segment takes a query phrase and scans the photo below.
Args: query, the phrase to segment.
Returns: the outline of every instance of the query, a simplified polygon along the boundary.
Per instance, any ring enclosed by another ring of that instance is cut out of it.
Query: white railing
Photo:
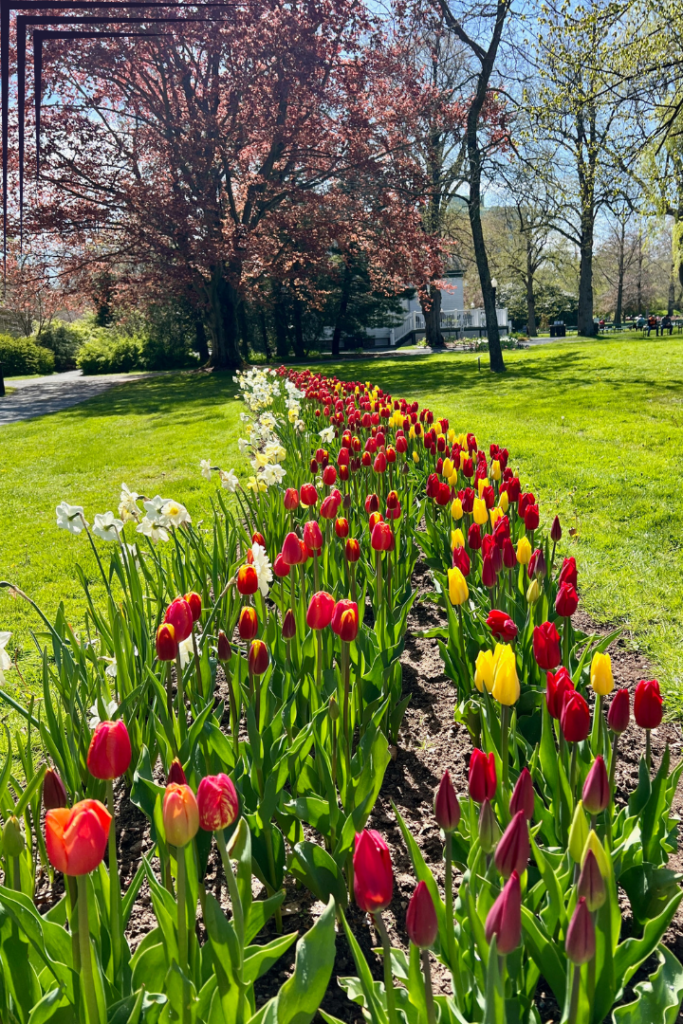
[[[484,308],[465,310],[454,310],[441,313],[441,330],[451,331],[486,330],[486,317]],[[425,332],[425,322],[423,314],[417,311],[412,311],[407,314],[402,325],[391,330],[389,340],[391,346],[396,346],[410,333]],[[508,313],[507,308],[496,308],[498,326],[507,330],[508,326]]]

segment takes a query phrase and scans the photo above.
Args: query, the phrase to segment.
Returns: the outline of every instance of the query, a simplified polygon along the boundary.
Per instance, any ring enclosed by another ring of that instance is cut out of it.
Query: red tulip
[[[483,559],[482,570],[482,585],[487,588],[491,588],[495,586],[497,579],[497,574],[494,559],[492,555],[485,555]]]
[[[103,721],[98,724],[92,736],[87,757],[88,768],[93,777],[102,780],[112,780],[125,774],[129,767],[132,755],[130,739],[125,723],[120,719],[115,722]]]
[[[562,617],[570,617],[575,613],[579,600],[575,588],[569,583],[562,583],[558,592],[555,603],[555,608],[558,615]]]
[[[323,629],[329,625],[332,619],[335,605],[334,597],[325,591],[320,591],[312,595],[309,604],[306,617],[309,628],[318,630]]]
[[[586,739],[590,730],[590,714],[588,706],[583,697],[576,690],[571,690],[565,695],[560,718],[562,731],[567,742],[580,742]]]
[[[485,930],[486,940],[490,943],[495,934],[496,940],[496,950],[499,955],[505,955],[512,952],[521,944],[521,891],[519,875],[517,871],[513,871],[500,894],[497,898],[490,910],[486,920]]]
[[[332,486],[335,484],[337,477],[336,469],[331,465],[327,465],[323,471],[322,477],[322,481],[325,486]]]
[[[185,600],[189,606],[191,611],[193,622],[196,622],[200,619],[202,610],[202,600],[200,595],[195,592],[191,592],[185,595]]]
[[[538,528],[539,522],[539,511],[538,506],[534,504],[530,504],[525,508],[524,517],[525,529],[528,531],[532,531]]]
[[[374,527],[371,538],[371,545],[374,551],[393,551],[395,546],[394,537],[391,528],[388,523],[382,522],[378,522]]]
[[[215,776],[207,776],[200,781],[197,794],[197,801],[199,816],[199,826],[206,831],[216,831],[224,829],[235,821],[239,812],[239,802],[233,781],[226,775],[221,773]]]
[[[304,542],[311,551],[319,551],[323,545],[323,537],[318,522],[314,520],[308,520],[304,526]]]
[[[193,839],[199,829],[199,813],[196,798],[189,786],[185,784],[169,783],[166,788],[162,806],[162,816],[167,842],[176,847],[184,847]]]
[[[662,708],[663,701],[661,695],[658,681],[654,679],[649,681],[640,680],[636,687],[634,702],[634,717],[638,726],[644,729],[656,729],[661,723],[663,715]]]
[[[458,547],[453,550],[452,555],[452,562],[453,566],[458,568],[465,577],[468,577],[471,567],[470,559],[464,547]]]
[[[254,675],[263,675],[269,666],[269,657],[268,650],[265,643],[260,640],[256,639],[251,642],[249,651],[248,660],[249,671]]]
[[[574,913],[567,929],[565,945],[566,958],[576,965],[580,966],[592,960],[595,954],[595,929],[592,916],[588,908],[585,897],[579,897]]]
[[[336,517],[339,507],[339,503],[333,495],[328,495],[323,500],[320,510],[321,518],[330,520]]]
[[[68,806],[68,799],[66,789],[61,778],[55,769],[48,768],[44,775],[43,784],[43,806],[46,811],[60,808],[64,808]]]
[[[380,912],[387,907],[391,901],[393,890],[393,874],[389,848],[379,833],[373,830],[366,829],[355,836],[355,847],[353,856],[354,878],[354,893],[357,904],[361,910],[371,913]]]
[[[607,720],[608,728],[617,735],[621,735],[628,728],[630,717],[630,704],[629,691],[625,688],[616,691],[614,694],[608,710]]]
[[[112,817],[99,801],[87,799],[79,802],[70,810],[64,807],[48,810],[45,817],[45,836],[48,858],[55,869],[67,875],[78,876],[90,873],[101,863],[106,849]]]
[[[288,577],[290,573],[290,565],[286,562],[282,553],[278,553],[273,564],[273,571],[278,578]]]
[[[174,660],[177,654],[178,646],[175,639],[174,630],[172,625],[164,623],[160,625],[157,631],[156,642],[156,650],[157,658],[161,661],[170,661]]]
[[[477,803],[483,803],[486,799],[490,800],[495,797],[497,785],[496,770],[494,754],[490,752],[488,756],[481,750],[475,747],[470,758],[468,784],[470,797]]]
[[[603,756],[597,756],[585,780],[582,793],[583,806],[590,815],[596,815],[606,808],[610,799],[610,790],[608,776]]]
[[[366,513],[371,514],[379,510],[379,499],[376,493],[372,493],[366,496],[364,505]]]
[[[482,547],[481,531],[479,525],[473,522],[469,528],[467,538],[467,544],[471,550],[478,550]]]
[[[504,878],[508,878],[514,870],[521,875],[526,869],[529,861],[530,849],[528,826],[524,810],[519,810],[514,816],[502,836],[496,849],[495,856],[496,868]]]
[[[546,700],[549,712],[552,718],[560,720],[565,694],[574,690],[574,685],[566,667],[561,667],[555,675],[550,672],[547,673],[547,681]]]
[[[509,808],[512,815],[516,815],[518,812],[523,811],[527,820],[532,820],[534,813],[534,802],[535,804],[533,781],[528,768],[524,767],[518,778],[511,797]]]
[[[342,599],[335,604],[331,620],[331,629],[338,635],[342,641],[350,643],[356,639],[359,628],[359,616],[357,603],[347,599]]]
[[[459,802],[448,771],[445,771],[435,794],[434,805],[434,813],[438,825],[446,834],[455,830],[458,826],[461,814]]]
[[[299,505],[299,492],[294,488],[287,488],[285,492],[283,501],[285,510],[294,511]]]
[[[349,533],[349,524],[347,518],[337,518],[335,524],[335,533],[338,538],[343,539],[347,537]]]
[[[512,569],[516,567],[517,562],[515,549],[509,537],[505,537],[503,541],[502,551],[503,557],[503,564],[506,569]]]
[[[315,486],[311,483],[306,483],[301,486],[300,493],[300,499],[302,506],[306,507],[315,506],[318,500],[318,495]],[[317,472],[317,468],[312,472]]]
[[[406,931],[411,942],[420,949],[426,949],[433,945],[438,933],[438,924],[435,907],[430,893],[425,882],[420,880],[408,905],[406,917]]]
[[[573,556],[564,559],[562,567],[559,575],[558,582],[560,586],[565,583],[570,584],[576,591],[578,584],[576,560]]]
[[[164,619],[164,623],[172,625],[174,630],[174,638],[178,644],[188,638],[192,632],[193,618],[191,609],[185,598],[179,597],[172,602],[167,609]]]
[[[244,606],[241,610],[238,622],[238,631],[241,639],[247,641],[254,639],[258,631],[258,617],[255,609],[250,606]]]
[[[296,619],[290,607],[285,614],[282,627],[282,635],[284,640],[290,640],[296,636]]]
[[[560,522],[558,514],[556,515],[551,526],[550,537],[553,542],[556,543],[561,539],[562,535],[562,531]]]
[[[400,507],[399,497],[397,492],[395,490],[391,490],[387,495],[386,504],[387,508],[392,510]]]
[[[251,538],[252,542],[252,546],[255,543],[262,547],[265,551],[266,546],[265,537],[264,539],[263,534],[258,531],[254,531]]]
[[[534,628],[533,633],[533,651],[537,663],[542,670],[553,670],[561,663],[560,638],[554,623],[546,622]]]
[[[218,634],[217,653],[218,661],[225,662],[229,661],[232,656],[232,651],[230,643],[224,631],[220,630]]]
[[[174,783],[180,785],[187,785],[187,780],[180,760],[176,757],[172,762],[167,777],[167,784]]]
[[[487,618],[487,625],[495,638],[505,643],[509,643],[517,637],[518,630],[516,625],[506,612],[496,609],[492,609]]]
[[[239,593],[244,596],[253,595],[258,589],[258,578],[256,570],[252,564],[247,564],[240,567],[237,574],[237,588]]]
[[[345,548],[345,556],[348,562],[354,563],[358,561],[360,557],[360,546],[358,540],[354,538],[349,538],[346,543]]]
[[[295,533],[291,532],[286,535],[283,543],[282,552],[283,561],[290,566],[299,564],[303,561],[301,548],[299,539]]]
[[[535,577],[539,579],[545,578],[547,572],[547,568],[544,554],[542,549],[538,548],[533,553],[528,564],[528,574],[529,578]]]

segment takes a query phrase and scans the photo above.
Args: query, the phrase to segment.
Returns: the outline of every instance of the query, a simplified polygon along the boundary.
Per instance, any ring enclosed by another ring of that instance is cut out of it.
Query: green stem
[[[646,764],[648,772],[649,773],[651,769],[651,730],[646,728]]]
[[[106,785],[107,803],[112,819],[110,825],[108,841],[109,866],[110,929],[111,933],[114,977],[114,984],[118,986],[118,978],[121,965],[122,943],[121,891],[117,860],[116,835],[116,826],[113,785],[113,780],[107,780]]]
[[[178,715],[181,743],[185,738],[187,730],[187,725],[185,704],[183,682],[183,671],[181,665],[179,650],[176,656],[177,696]]]
[[[576,796],[577,761],[578,755],[578,743],[572,743],[572,748],[570,772],[570,789],[573,803],[575,802]]]
[[[421,953],[421,957],[424,976],[427,1016],[428,1024],[436,1024],[436,1020],[434,1000],[432,984],[430,960],[429,958],[430,954],[428,949],[422,949]]]
[[[198,647],[195,633],[193,628],[192,633],[192,639],[195,668],[197,679],[197,694],[200,699],[204,698],[203,689],[203,684],[201,670]]]
[[[567,1024],[578,1024],[580,985],[581,967],[574,964],[573,971],[573,977],[569,1012]]]
[[[80,973],[80,953],[78,919],[78,908],[77,910],[78,897],[77,882],[75,876],[64,876],[68,895],[68,919],[71,932],[72,946],[72,957],[74,969],[77,973]]]
[[[609,784],[611,799],[613,799],[614,791],[616,766],[617,762],[619,736],[618,734],[614,734],[610,764],[609,777]]]
[[[501,705],[501,752],[503,780],[503,787],[506,794],[509,787],[509,760],[508,751],[509,729],[509,716],[510,710],[507,705]]]
[[[391,963],[391,948],[388,934],[380,913],[376,911],[373,915],[374,922],[381,939],[383,950],[383,958],[384,978],[389,1024],[398,1024],[398,1020],[395,1001],[395,996]]]
[[[231,725],[231,729],[233,737],[233,746],[236,759],[239,757],[239,713],[233,684],[233,680],[228,666],[228,662],[222,662],[228,688],[230,707]]]
[[[223,866],[231,901],[234,925],[240,948],[240,966],[242,962],[244,947],[244,921],[242,904],[224,836],[223,830],[215,831],[216,839]]]
[[[347,751],[347,778],[350,778],[351,744],[351,739],[349,721],[350,668],[350,645],[342,640],[342,672],[344,692],[343,693],[343,731],[345,739]]]
[[[321,691],[322,673],[322,663],[323,659],[322,648],[322,629],[315,629],[316,639],[316,648],[317,652],[316,667],[316,687],[319,695]]]
[[[187,913],[187,889],[185,851],[185,847],[176,847],[177,875],[178,933],[179,967],[183,975],[183,1003],[181,1017],[183,1024],[188,1024],[189,1020],[188,1005],[188,993],[186,979],[189,973]]]
[[[87,875],[81,875],[77,877],[78,898],[77,902],[78,910],[78,930],[81,960],[81,973],[88,1016],[90,1024],[100,1024],[99,1010],[95,988],[92,961],[92,952],[90,938],[88,915],[88,896],[87,892],[88,880]]]
[[[563,663],[569,672],[569,660],[570,638],[571,619],[567,616],[564,620],[563,645]]]
[[[455,939],[453,909],[452,851],[452,833],[445,833],[445,853],[446,857],[445,876],[445,894],[447,942],[449,966],[451,971],[455,991],[458,1001],[458,1007],[463,1014],[465,1013],[465,997],[459,960],[455,945]]]

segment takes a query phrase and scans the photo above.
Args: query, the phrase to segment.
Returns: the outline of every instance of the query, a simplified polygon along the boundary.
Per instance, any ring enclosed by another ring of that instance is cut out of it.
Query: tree
[[[44,254],[35,251],[21,252],[17,243],[9,241],[4,303],[17,317],[23,333],[27,336],[35,332],[38,337],[48,328],[58,313],[68,311],[78,304],[78,300],[73,296],[64,279],[57,276],[51,266],[51,260]]]
[[[42,117],[41,187],[27,219],[29,229],[56,231],[70,243],[80,266],[93,259],[112,268],[121,291],[147,283],[193,297],[209,328],[214,366],[233,367],[241,364],[240,336],[250,327],[242,306],[258,283],[269,277],[297,295],[301,279],[315,280],[318,262],[336,245],[343,250],[349,240],[367,255],[371,275],[399,286],[407,280],[422,284],[441,269],[438,247],[425,238],[414,196],[420,192],[421,171],[404,140],[404,126],[421,97],[419,88],[407,80],[400,52],[386,47],[365,7],[353,0],[325,0],[295,5],[268,0],[264,4],[230,3],[216,10],[212,21],[186,20],[155,24],[149,38],[69,41],[69,60],[61,43],[51,43],[44,57],[46,95],[52,98]],[[344,187],[351,177],[360,185],[354,190]]]

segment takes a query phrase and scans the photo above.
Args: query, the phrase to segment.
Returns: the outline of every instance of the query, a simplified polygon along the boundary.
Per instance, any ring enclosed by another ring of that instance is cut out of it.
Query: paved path
[[[83,402],[123,382],[131,383],[144,378],[157,375],[153,373],[139,374],[116,374],[84,377],[79,370],[45,376],[5,381],[6,387],[13,392],[0,399],[0,426],[42,416],[63,410]]]

